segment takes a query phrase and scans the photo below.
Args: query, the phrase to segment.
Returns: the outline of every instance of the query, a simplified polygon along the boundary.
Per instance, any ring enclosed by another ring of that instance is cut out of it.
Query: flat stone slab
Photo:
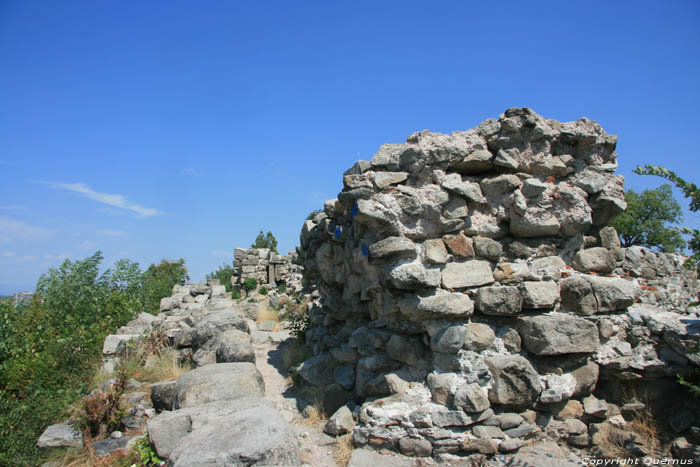
[[[348,467],[367,467],[371,466],[394,467],[413,467],[417,464],[415,458],[398,455],[383,455],[368,449],[355,449],[348,464]]]

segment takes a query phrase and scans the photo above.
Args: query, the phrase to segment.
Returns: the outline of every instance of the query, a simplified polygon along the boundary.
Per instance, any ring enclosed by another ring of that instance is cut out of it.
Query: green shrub
[[[258,290],[258,292],[262,295],[266,295],[268,292],[268,288],[264,286],[261,286]]]
[[[249,291],[255,290],[257,288],[258,282],[255,278],[248,278],[243,282],[242,286],[244,290]]]
[[[239,290],[238,289],[234,289],[231,291],[232,297],[232,299],[236,299],[236,300],[241,298],[241,294]]]
[[[277,289],[279,293],[286,293],[286,283],[283,282],[278,285]]]
[[[261,230],[255,240],[251,246],[252,248],[265,249],[269,249],[277,254],[277,241],[273,234],[269,231],[265,235],[262,230]]]
[[[133,447],[134,452],[137,454],[141,465],[147,466],[156,465],[161,465],[164,461],[158,457],[157,453],[154,446],[146,436],[136,441]]]
[[[101,363],[101,349],[105,336],[125,324],[145,308],[156,312],[161,298],[171,294],[173,284],[181,281],[186,274],[183,261],[161,263],[150,267],[145,273],[141,273],[138,264],[125,260],[118,261],[113,268],[99,275],[99,266],[103,258],[99,251],[92,256],[75,262],[66,260],[57,268],[52,268],[39,279],[33,300],[25,306],[15,308],[6,301],[0,302],[0,465],[35,465],[40,463],[37,458],[36,441],[46,426],[64,419],[68,414],[68,407],[88,391],[95,368]]]

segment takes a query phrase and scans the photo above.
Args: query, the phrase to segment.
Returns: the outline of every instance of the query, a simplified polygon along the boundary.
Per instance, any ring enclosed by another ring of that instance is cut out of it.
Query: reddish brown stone
[[[467,237],[463,234],[456,235],[444,235],[443,240],[452,255],[463,257],[474,257],[475,254],[471,238]]]

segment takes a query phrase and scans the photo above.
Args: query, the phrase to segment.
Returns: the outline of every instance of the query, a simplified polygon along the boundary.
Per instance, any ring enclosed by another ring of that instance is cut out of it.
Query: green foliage
[[[695,212],[700,211],[700,188],[693,183],[686,181],[673,172],[659,166],[651,165],[645,165],[644,167],[638,166],[633,172],[642,175],[652,175],[661,177],[674,183],[674,185],[682,191],[685,197],[690,199],[690,211]],[[688,244],[693,254],[684,265],[689,268],[696,268],[700,261],[700,230],[685,227],[677,229],[681,233],[690,236]]]
[[[269,249],[274,252],[278,254],[277,247],[278,243],[276,239],[273,234],[269,231],[265,235],[261,229],[254,242],[251,246],[252,248]]]
[[[233,287],[231,281],[231,277],[234,275],[235,271],[234,267],[232,265],[222,264],[217,270],[212,273],[207,274],[205,278],[209,280],[214,279],[218,279],[220,282],[220,284],[225,286],[227,292],[233,292]]]
[[[147,436],[142,438],[141,438],[134,443],[133,450],[138,456],[139,460],[143,466],[161,465],[164,461],[158,457],[155,447],[152,445]]]
[[[150,265],[143,275],[142,297],[143,297],[145,311],[154,314],[158,313],[161,298],[172,295],[173,286],[177,284],[183,285],[189,278],[183,259],[172,261],[162,259],[160,263]]]
[[[238,289],[234,289],[231,291],[232,295],[232,299],[236,299],[237,300],[241,298],[241,294],[239,290]]]
[[[624,247],[636,245],[659,249],[665,252],[677,252],[685,247],[685,242],[681,234],[673,225],[682,221],[682,211],[680,206],[673,196],[671,186],[666,184],[652,190],[645,190],[640,194],[630,189],[625,194],[625,199],[627,203],[627,210],[615,219],[613,225],[620,235]]]
[[[264,286],[261,286],[258,290],[258,292],[262,295],[266,295],[268,292],[268,288]]]
[[[184,262],[164,262],[152,266],[142,275],[138,265],[127,260],[118,261],[114,268],[99,274],[99,267],[103,257],[99,251],[90,257],[74,262],[66,260],[57,268],[52,268],[39,279],[33,300],[27,305],[15,308],[7,301],[0,302],[0,465],[15,465],[36,464],[36,440],[47,425],[57,422],[67,414],[66,408],[88,390],[92,374],[100,361],[102,344],[106,335],[125,324],[146,307],[157,308],[161,298],[171,294],[174,281],[182,280]]]
[[[247,291],[251,291],[257,288],[258,282],[255,278],[249,278],[244,281],[242,285],[243,289]]]
[[[281,293],[286,293],[286,283],[282,282],[277,287],[278,292]]]
[[[309,316],[306,307],[308,302],[304,301],[295,301],[287,305],[287,311],[284,316],[284,319],[288,321],[291,335],[300,341],[305,342],[306,334],[310,324]]]

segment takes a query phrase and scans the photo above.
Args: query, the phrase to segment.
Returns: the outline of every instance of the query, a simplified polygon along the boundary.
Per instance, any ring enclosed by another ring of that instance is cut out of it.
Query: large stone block
[[[518,287],[510,286],[490,286],[480,288],[477,293],[476,300],[476,307],[479,312],[483,314],[497,316],[514,316],[520,313],[522,306],[522,297]]]
[[[472,287],[487,285],[495,281],[489,261],[473,260],[461,263],[451,263],[447,264],[442,272],[442,286],[448,289]]]
[[[539,376],[528,360],[521,356],[496,356],[486,358],[485,362],[493,379],[492,386],[488,395],[490,403],[511,406],[528,406],[535,402],[541,391]]]
[[[517,328],[523,340],[524,348],[535,355],[561,355],[573,353],[591,353],[596,351],[599,345],[598,331],[595,324],[585,319],[562,313],[553,313],[536,316],[519,318]]]

